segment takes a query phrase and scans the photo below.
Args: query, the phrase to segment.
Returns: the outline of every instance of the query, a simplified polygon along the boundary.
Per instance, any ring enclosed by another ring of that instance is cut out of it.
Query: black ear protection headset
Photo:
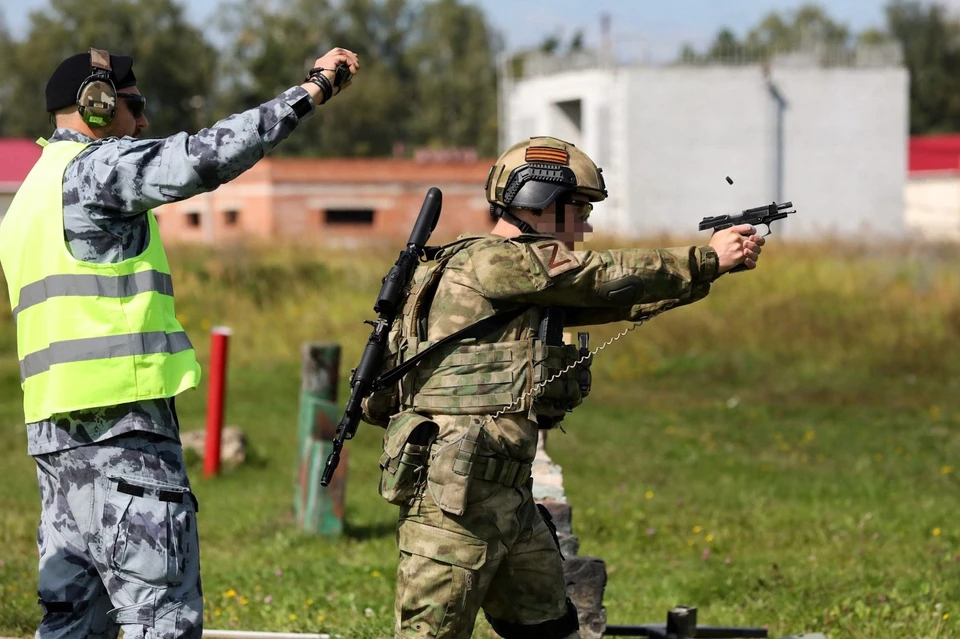
[[[91,73],[83,82],[78,90],[77,99],[78,110],[84,122],[93,129],[108,125],[112,120],[117,110],[117,91],[111,77],[111,70],[110,55],[106,50],[90,48]]]

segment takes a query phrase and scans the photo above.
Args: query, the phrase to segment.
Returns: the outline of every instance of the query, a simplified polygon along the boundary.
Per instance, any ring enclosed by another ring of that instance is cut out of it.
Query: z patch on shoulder
[[[549,277],[553,278],[566,272],[579,268],[581,264],[576,255],[565,247],[560,241],[553,240],[535,242],[532,246],[533,254]]]

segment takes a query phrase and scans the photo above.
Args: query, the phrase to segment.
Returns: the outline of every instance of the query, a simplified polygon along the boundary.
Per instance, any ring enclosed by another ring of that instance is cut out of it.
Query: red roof
[[[928,171],[947,171],[960,172],[960,134],[916,136],[910,138],[909,147],[909,172]]]
[[[24,180],[29,172],[40,157],[42,149],[34,140],[26,139],[6,139],[0,138],[0,183],[14,183],[18,185]]]

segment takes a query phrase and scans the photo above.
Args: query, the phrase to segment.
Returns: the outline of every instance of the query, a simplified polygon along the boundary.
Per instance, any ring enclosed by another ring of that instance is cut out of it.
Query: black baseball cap
[[[48,81],[45,92],[46,102],[46,112],[52,112],[76,104],[78,92],[82,84],[91,74],[93,69],[89,52],[74,55],[61,62]],[[117,90],[135,85],[137,81],[133,71],[133,58],[129,56],[111,55],[110,59],[111,69],[110,76]]]

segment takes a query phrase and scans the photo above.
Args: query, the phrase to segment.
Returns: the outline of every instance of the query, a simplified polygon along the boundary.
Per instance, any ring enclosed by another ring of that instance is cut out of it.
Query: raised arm
[[[162,139],[139,139],[131,137],[99,140],[90,145],[68,169],[68,175],[82,176],[82,191],[99,206],[102,215],[136,215],[162,204],[178,201],[215,189],[249,169],[282,141],[302,122],[313,114],[316,107],[350,84],[349,78],[334,89],[332,84],[337,66],[344,65],[354,74],[360,66],[354,53],[341,49],[335,49],[316,61],[313,76],[326,76],[332,90],[325,94],[323,82],[314,80],[289,89],[277,97],[259,106],[228,117],[194,134],[180,133]]]

